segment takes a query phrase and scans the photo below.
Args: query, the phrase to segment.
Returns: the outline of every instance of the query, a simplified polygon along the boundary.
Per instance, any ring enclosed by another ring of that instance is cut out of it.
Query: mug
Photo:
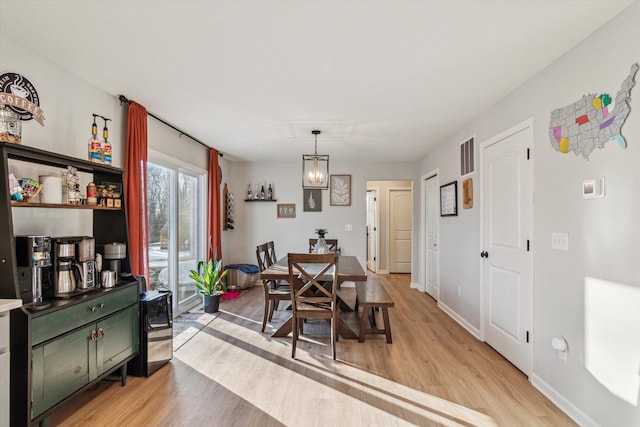
[[[101,272],[102,286],[105,288],[111,288],[115,286],[116,284],[116,271],[110,270],[104,270]]]

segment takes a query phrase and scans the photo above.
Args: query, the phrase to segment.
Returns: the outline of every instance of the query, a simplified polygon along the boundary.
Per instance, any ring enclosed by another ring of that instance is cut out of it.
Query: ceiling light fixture
[[[329,158],[329,155],[321,155],[317,154],[317,137],[322,131],[313,129],[311,133],[315,136],[315,145],[314,154],[303,154],[303,173],[302,177],[304,189],[328,189]]]

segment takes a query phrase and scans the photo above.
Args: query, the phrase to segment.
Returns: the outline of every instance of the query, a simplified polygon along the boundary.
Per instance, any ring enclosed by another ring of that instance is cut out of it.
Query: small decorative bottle
[[[89,159],[91,162],[102,163],[102,144],[97,137],[97,130],[96,119],[97,115],[93,113],[94,120],[92,126],[92,136],[89,140]]]
[[[109,144],[108,137],[108,133],[107,122],[111,119],[107,119],[103,117],[105,124],[103,130],[103,136],[104,140],[103,147],[103,162],[110,165],[112,162],[112,146],[110,142]]]
[[[269,184],[268,191],[268,200],[272,200],[273,198],[273,193],[272,186],[273,185]]]
[[[260,199],[264,200],[265,198],[265,192],[264,185],[261,186],[260,195]]]
[[[249,184],[248,186],[247,193],[247,197],[245,198],[249,199],[252,199],[253,195],[252,193],[251,184]]]

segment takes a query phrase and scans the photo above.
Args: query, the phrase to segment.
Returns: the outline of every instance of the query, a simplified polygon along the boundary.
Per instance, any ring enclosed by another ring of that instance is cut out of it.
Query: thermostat
[[[587,199],[596,198],[600,198],[604,197],[605,191],[605,181],[604,177],[598,177],[583,181],[582,190],[583,198]]]

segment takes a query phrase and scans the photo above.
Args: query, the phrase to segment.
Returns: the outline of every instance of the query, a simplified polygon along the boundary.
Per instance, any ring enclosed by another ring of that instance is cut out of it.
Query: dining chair
[[[330,251],[335,252],[340,252],[340,250],[338,246],[338,239],[325,239],[325,241]],[[313,253],[312,252],[316,244],[318,239],[314,238],[309,238],[309,253]]]
[[[301,325],[300,320],[313,318],[330,320],[331,332],[332,358],[336,360],[336,346],[339,314],[336,295],[337,287],[338,253],[323,254],[289,253],[288,260],[289,280],[291,293],[292,313],[292,358],[295,358],[296,348]]]
[[[261,331],[264,332],[267,322],[272,320],[274,312],[277,308],[279,301],[284,300],[290,300],[290,288],[288,283],[277,281],[263,279],[264,297],[264,311],[262,327]],[[256,253],[260,273],[275,263],[275,249],[272,241],[257,246]],[[270,252],[270,246],[272,250]]]

